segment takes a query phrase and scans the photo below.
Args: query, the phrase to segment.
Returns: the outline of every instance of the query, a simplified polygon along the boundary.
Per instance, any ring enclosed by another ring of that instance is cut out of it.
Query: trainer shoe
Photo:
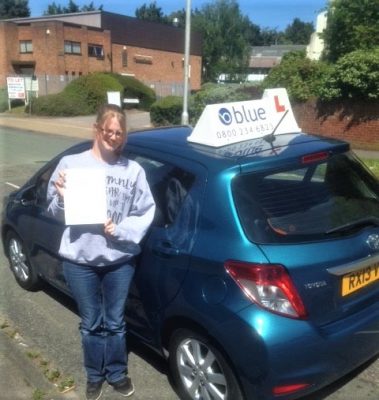
[[[86,391],[86,399],[89,400],[99,400],[102,394],[102,389],[103,381],[99,381],[101,382],[87,382]]]
[[[116,382],[111,384],[115,390],[125,397],[131,396],[134,392],[134,387],[132,382],[130,378],[126,377]]]

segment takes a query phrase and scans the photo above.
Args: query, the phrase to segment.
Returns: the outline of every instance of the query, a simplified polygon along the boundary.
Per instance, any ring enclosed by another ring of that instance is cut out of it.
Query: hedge
[[[150,106],[155,100],[155,95],[154,91],[134,78],[111,73],[102,73],[98,72],[82,76],[74,80],[67,85],[62,92],[40,97],[33,99],[32,106],[32,114],[51,116],[66,116],[87,115],[96,113],[100,105],[107,101],[107,91],[118,91],[125,97],[131,97],[140,99],[139,108],[148,110]]]

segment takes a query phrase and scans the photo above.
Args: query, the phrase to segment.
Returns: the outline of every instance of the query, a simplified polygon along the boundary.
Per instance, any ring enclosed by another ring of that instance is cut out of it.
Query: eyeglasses
[[[114,135],[117,137],[115,138],[120,138],[124,137],[125,133],[121,131],[112,131],[114,130],[100,128],[99,130],[105,135],[109,137],[112,137]]]

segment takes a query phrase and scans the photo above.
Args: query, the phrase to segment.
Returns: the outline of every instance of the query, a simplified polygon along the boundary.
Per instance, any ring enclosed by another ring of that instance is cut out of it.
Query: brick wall
[[[19,25],[7,22],[0,22],[0,87],[6,86],[6,76],[16,73],[11,63],[22,66],[28,64],[33,66],[33,73],[38,76],[55,76],[66,80],[93,72],[110,71],[134,75],[138,79],[145,82],[175,84],[183,82],[183,54],[174,52],[135,47],[127,45],[127,37],[124,44],[116,43],[111,44],[111,32],[103,29],[65,23],[55,20],[32,22]],[[190,88],[195,91],[201,87],[201,57],[192,55],[190,61],[191,69]],[[65,52],[64,45],[65,41],[81,43],[81,54],[69,54]],[[92,57],[88,55],[88,44],[101,45],[104,51],[104,57]],[[33,52],[29,53],[20,53],[19,41],[32,41]],[[127,54],[127,65],[123,61],[123,54],[126,50]]]
[[[314,101],[309,101],[305,103],[292,105],[293,111],[299,125],[304,132],[327,136],[348,141],[354,148],[370,150],[379,150],[379,103],[350,102],[331,104],[321,104]]]
[[[113,68],[115,72],[135,75],[140,81],[163,82],[183,82],[183,54],[179,53],[150,49],[141,48],[133,46],[125,46],[114,44],[112,45],[113,61]],[[200,89],[201,83],[201,57],[191,55],[190,59],[191,71],[191,89],[196,90]],[[123,53],[128,60],[125,66],[123,62]]]

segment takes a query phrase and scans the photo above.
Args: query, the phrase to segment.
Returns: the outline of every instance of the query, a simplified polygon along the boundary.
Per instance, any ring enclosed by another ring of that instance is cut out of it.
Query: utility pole
[[[183,105],[183,109],[182,113],[181,122],[184,126],[189,124],[188,103],[189,81],[189,69],[190,47],[190,41],[191,19],[191,0],[186,0],[186,9],[185,30],[185,34],[184,57],[184,82]]]

